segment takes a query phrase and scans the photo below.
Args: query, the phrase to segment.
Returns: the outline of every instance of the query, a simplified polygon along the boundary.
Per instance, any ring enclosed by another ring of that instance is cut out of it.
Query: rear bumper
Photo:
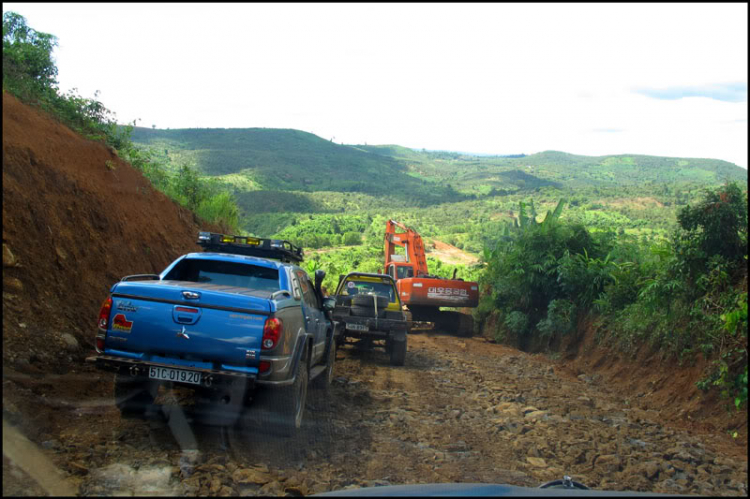
[[[406,333],[407,329],[407,322],[402,320],[397,320],[365,317],[353,316],[347,316],[343,317],[335,317],[341,323],[340,330],[342,336],[353,338],[387,339],[392,338],[400,341]],[[348,329],[346,325],[366,326],[369,331],[364,331]]]
[[[86,362],[93,363],[97,369],[123,374],[128,374],[134,377],[148,377],[149,367],[162,367],[203,373],[200,386],[207,387],[230,384],[241,380],[252,388],[256,382],[256,376],[251,374],[234,372],[225,370],[209,369],[191,367],[187,368],[183,366],[132,359],[103,354],[85,358]],[[196,387],[196,384],[176,382],[187,386]]]

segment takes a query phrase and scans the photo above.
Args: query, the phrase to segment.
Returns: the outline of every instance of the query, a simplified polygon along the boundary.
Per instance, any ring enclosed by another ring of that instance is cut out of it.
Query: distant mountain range
[[[585,186],[660,185],[715,185],[730,181],[747,182],[747,171],[731,163],[710,159],[676,158],[639,155],[584,156],[555,151],[547,151],[531,155],[489,156],[456,152],[417,150],[395,145],[340,145],[310,133],[289,129],[178,129],[168,130],[135,128],[132,135],[135,143],[151,147],[173,159],[191,161],[204,173],[232,184],[238,193],[264,191],[320,191],[357,192],[379,197],[388,196],[403,203],[422,206],[504,193],[532,190],[543,187],[574,188]]]

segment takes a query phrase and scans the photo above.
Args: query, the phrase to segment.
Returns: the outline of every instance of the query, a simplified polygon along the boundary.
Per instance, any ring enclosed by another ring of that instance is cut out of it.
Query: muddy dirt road
[[[181,392],[169,392],[161,398],[173,419],[123,420],[111,403],[111,378],[86,367],[57,377],[4,370],[3,420],[29,437],[41,452],[25,456],[26,462],[8,460],[4,430],[3,495],[43,495],[50,485],[31,485],[29,476],[50,463],[59,470],[54,478],[80,495],[149,494],[223,495],[304,495],[345,488],[417,483],[478,482],[532,486],[567,475],[596,489],[720,495],[747,495],[747,460],[709,434],[691,434],[660,424],[659,411],[638,409],[595,376],[575,375],[543,356],[533,356],[477,338],[463,339],[432,332],[411,335],[405,367],[391,367],[384,351],[363,352],[350,345],[339,351],[330,398],[309,404],[303,430],[293,439],[266,431],[250,407],[237,427],[227,431],[182,420],[180,414],[190,415],[189,402],[181,401],[186,412],[173,410]]]

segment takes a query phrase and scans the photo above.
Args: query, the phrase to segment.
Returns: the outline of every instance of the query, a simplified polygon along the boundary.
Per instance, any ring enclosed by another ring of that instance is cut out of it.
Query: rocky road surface
[[[660,424],[659,411],[634,408],[611,386],[607,386],[595,375],[574,375],[544,356],[533,356],[478,338],[458,338],[433,332],[410,335],[406,366],[392,368],[384,351],[361,351],[350,344],[339,351],[329,398],[311,397],[302,431],[293,438],[267,431],[249,407],[238,425],[228,430],[191,423],[189,402],[179,390],[162,395],[162,416],[149,419],[122,419],[111,403],[111,377],[84,366],[75,372],[55,376],[4,370],[3,495],[33,495],[70,490],[80,495],[305,495],[348,488],[436,482],[480,482],[532,486],[567,475],[595,489],[718,495],[748,495],[747,458],[725,451],[711,434],[691,434]],[[58,472],[41,471],[55,466]]]

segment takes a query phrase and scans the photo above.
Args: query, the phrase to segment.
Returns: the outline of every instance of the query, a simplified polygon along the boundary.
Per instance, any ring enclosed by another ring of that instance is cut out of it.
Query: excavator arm
[[[393,220],[388,220],[386,225],[385,238],[385,268],[387,269],[390,263],[402,260],[394,258],[396,246],[405,248],[406,256],[406,262],[410,264],[414,270],[414,275],[418,277],[428,275],[428,272],[424,246],[421,237],[417,232],[401,223]],[[396,227],[401,228],[404,232],[396,233]]]

